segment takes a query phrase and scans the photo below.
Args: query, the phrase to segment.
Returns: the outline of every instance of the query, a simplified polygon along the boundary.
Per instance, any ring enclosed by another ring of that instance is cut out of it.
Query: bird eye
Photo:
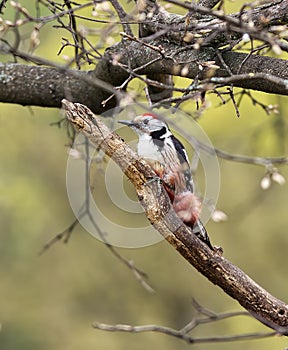
[[[146,126],[147,125],[149,121],[149,119],[144,119],[143,122]]]

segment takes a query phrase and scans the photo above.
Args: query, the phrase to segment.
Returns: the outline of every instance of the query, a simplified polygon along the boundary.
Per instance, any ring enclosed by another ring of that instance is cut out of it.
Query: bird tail
[[[192,229],[194,234],[202,241],[207,244],[210,249],[214,250],[214,248],[210,241],[208,234],[205,228],[200,219],[197,219]]]

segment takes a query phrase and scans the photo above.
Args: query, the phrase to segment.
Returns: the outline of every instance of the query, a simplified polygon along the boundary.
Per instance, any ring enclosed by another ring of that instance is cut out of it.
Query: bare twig
[[[118,0],[110,0],[110,1],[117,13],[123,27],[124,32],[132,37],[133,33],[129,23],[127,23],[127,15],[123,8],[119,2]]]
[[[78,54],[79,49],[78,45],[79,41],[79,36],[77,32],[77,27],[75,18],[71,3],[71,1],[69,0],[64,0],[65,4],[70,11],[69,13],[69,17],[70,25],[72,30],[72,34],[75,45],[75,59],[78,69],[80,69],[80,64]]]
[[[238,154],[232,154],[226,151],[216,148],[210,146],[200,141],[195,137],[192,136],[183,130],[181,130],[181,134],[190,142],[196,150],[202,150],[210,154],[215,154],[219,157],[228,161],[257,165],[265,167],[267,169],[272,168],[277,165],[288,165],[288,157],[265,157],[249,156]],[[170,124],[175,130],[179,129],[175,123],[170,122]]]
[[[275,76],[263,73],[249,73],[247,74],[243,74],[233,75],[229,77],[212,77],[208,80],[202,82],[209,82],[214,83],[220,86],[222,85],[223,86],[229,84],[238,83],[242,81],[243,83],[249,79],[251,82],[256,80],[260,80],[265,79],[269,84],[269,82],[281,86],[286,90],[287,89],[288,91],[288,79],[280,79]]]
[[[143,40],[141,40],[136,37],[132,35],[129,35],[123,32],[120,32],[120,35],[132,41],[134,41],[141,44],[142,45],[147,47],[161,54],[162,58],[165,58],[165,52],[161,46],[158,46],[152,45],[148,43]]]
[[[106,331],[115,332],[115,331],[120,332],[138,333],[147,332],[155,332],[178,338],[183,340],[190,344],[211,343],[226,342],[230,342],[257,339],[261,339],[271,337],[276,335],[276,332],[258,333],[251,333],[236,335],[221,336],[203,337],[196,337],[190,336],[182,332],[182,330],[178,330],[171,328],[159,325],[153,325],[135,326],[123,324],[112,325],[100,323],[93,323],[94,328]]]
[[[81,10],[85,8],[90,7],[94,5],[94,1],[89,1],[84,4],[75,6],[72,10],[72,8],[65,10],[59,11],[58,13],[54,13],[51,15],[36,17],[35,17],[31,15],[26,11],[24,11],[24,9],[20,3],[14,3],[13,6],[18,9],[22,13],[25,18],[22,22],[22,24],[29,22],[41,23],[45,23],[53,21],[68,14],[73,13],[79,10]]]
[[[6,5],[7,0],[2,0],[0,3],[0,13],[3,13],[3,8],[5,8],[5,3]]]
[[[64,243],[68,243],[69,239],[70,239],[71,235],[75,228],[79,223],[79,221],[81,217],[80,216],[74,220],[69,226],[68,228],[63,231],[59,233],[46,243],[45,244],[42,248],[39,253],[39,255],[41,255],[53,246],[55,243],[63,240]]]
[[[198,5],[209,8],[212,8],[217,5],[220,1],[221,0],[199,0],[198,3]]]

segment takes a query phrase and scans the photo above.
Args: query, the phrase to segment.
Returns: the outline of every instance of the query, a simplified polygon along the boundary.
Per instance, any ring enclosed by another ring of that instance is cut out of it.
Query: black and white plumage
[[[133,121],[123,120],[118,122],[128,126],[138,134],[139,139],[137,147],[137,153],[147,161],[155,172],[163,181],[164,185],[173,205],[175,211],[185,224],[191,227],[196,235],[212,249],[214,249],[210,241],[206,230],[199,218],[201,205],[199,199],[195,196],[188,158],[185,148],[179,140],[173,135],[168,126],[163,120],[158,119],[156,115],[150,114],[144,114],[136,117]]]

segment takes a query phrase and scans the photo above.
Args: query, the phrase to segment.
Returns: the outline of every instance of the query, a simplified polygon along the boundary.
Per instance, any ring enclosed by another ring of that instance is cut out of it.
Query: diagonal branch
[[[100,118],[93,114],[87,107],[77,103],[73,104],[64,99],[62,103],[68,119],[76,129],[85,135],[96,147],[101,149],[116,162],[135,187],[139,200],[145,211],[147,218],[157,231],[193,266],[213,283],[222,288],[224,292],[239,302],[248,312],[262,323],[275,330],[279,334],[288,335],[288,305],[274,297],[256,283],[239,268],[226,259],[210,249],[195,236],[189,228],[182,223],[173,210],[167,194],[161,184],[151,180],[155,175],[150,167],[130,149],[118,135],[112,132],[102,123]]]

